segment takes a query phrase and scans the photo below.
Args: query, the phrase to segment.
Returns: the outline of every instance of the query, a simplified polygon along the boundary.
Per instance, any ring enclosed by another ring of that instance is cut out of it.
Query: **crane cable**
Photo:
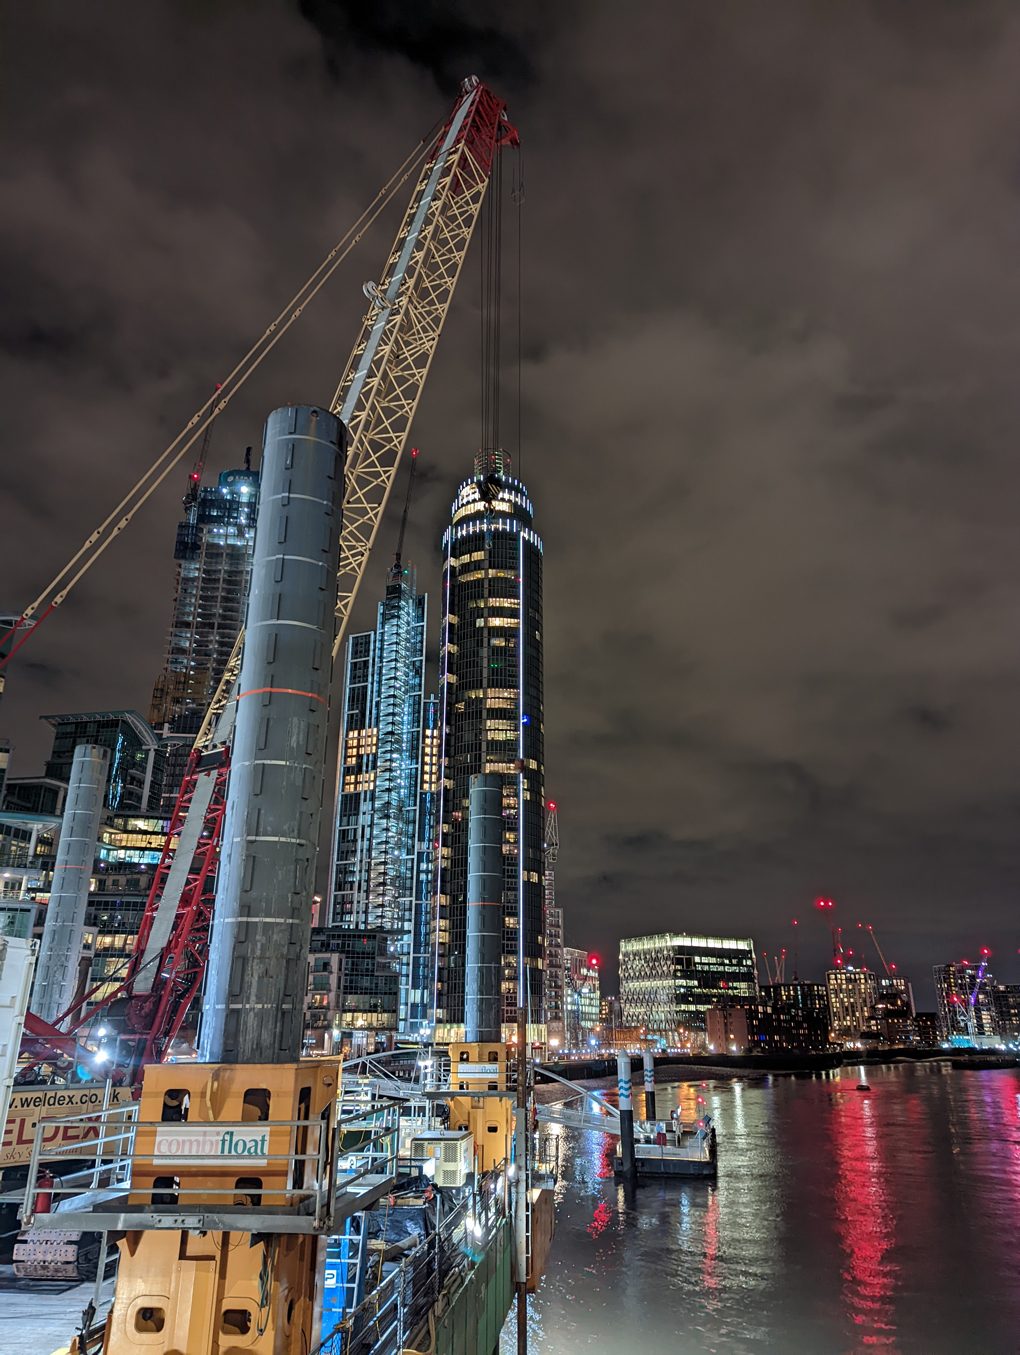
[[[0,638],[0,649],[31,619],[50,593],[62,582],[83,556],[89,556],[7,654],[0,656],[0,671],[41,624],[65,599],[69,592],[123,529],[210,424],[218,416],[313,299],[374,222],[394,193],[411,175],[425,157],[434,135],[434,127],[422,140],[266,330],[170,444],[51,582]],[[153,479],[163,462],[167,462],[160,474]],[[113,530],[101,540],[113,522]]]

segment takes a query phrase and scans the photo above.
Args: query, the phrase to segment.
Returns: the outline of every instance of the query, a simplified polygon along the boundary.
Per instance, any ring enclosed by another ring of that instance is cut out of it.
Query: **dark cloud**
[[[508,203],[506,438],[531,489],[546,546],[547,786],[561,808],[560,888],[570,941],[611,957],[620,934],[680,928],[753,934],[771,953],[801,921],[801,970],[821,971],[828,932],[805,914],[817,893],[837,898],[846,924],[873,922],[885,949],[921,979],[930,963],[990,943],[1000,977],[1013,978],[1020,813],[1020,548],[1017,537],[1020,335],[1020,13],[1009,3],[660,3],[555,7],[293,5],[264,3],[6,7],[3,51],[0,378],[4,412],[1,606],[30,599],[235,361],[427,129],[448,113],[452,84],[474,71],[508,95],[528,166],[523,229],[523,446],[516,447],[516,207]],[[0,726],[16,745],[14,774],[42,766],[44,710],[147,705],[169,614],[180,485],[174,478],[34,640],[9,679]],[[478,440],[478,268],[469,259],[413,433],[422,464],[406,549],[438,605],[438,538]],[[270,408],[288,400],[330,398],[361,315],[363,278],[378,275],[395,223],[391,213],[219,424],[211,469],[237,463]],[[397,506],[362,594],[360,621],[369,619],[395,539]]]
[[[466,74],[478,74],[484,81],[500,81],[507,93],[528,87],[534,80],[534,67],[526,39],[510,25],[508,9],[503,5],[468,3],[463,0],[418,0],[413,4],[395,0],[299,0],[300,12],[322,35],[330,69],[339,77],[350,71],[355,62],[383,54],[399,56],[427,72],[445,94],[455,93]],[[520,23],[520,10],[514,17]]]

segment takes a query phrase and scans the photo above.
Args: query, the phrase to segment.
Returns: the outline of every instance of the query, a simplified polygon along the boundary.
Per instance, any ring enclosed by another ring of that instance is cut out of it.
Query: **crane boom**
[[[380,281],[364,285],[371,305],[330,408],[348,428],[349,446],[333,655],[338,653],[365,568],[487,188],[494,156],[499,147],[519,144],[517,133],[506,118],[506,105],[473,76],[464,82],[460,99],[418,181]]]
[[[868,924],[867,929],[877,952],[883,964],[887,977],[891,974],[890,967],[881,949],[871,924]]]

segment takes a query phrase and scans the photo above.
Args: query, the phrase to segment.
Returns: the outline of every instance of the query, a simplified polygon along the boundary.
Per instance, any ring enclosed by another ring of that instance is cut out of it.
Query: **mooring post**
[[[636,1174],[632,1098],[632,1074],[630,1053],[620,1052],[617,1059],[618,1069],[618,1092],[620,1128],[621,1165],[624,1177],[632,1181]]]
[[[656,1121],[656,1117],[654,1053],[646,1048],[643,1052],[643,1076],[645,1103],[645,1121]]]

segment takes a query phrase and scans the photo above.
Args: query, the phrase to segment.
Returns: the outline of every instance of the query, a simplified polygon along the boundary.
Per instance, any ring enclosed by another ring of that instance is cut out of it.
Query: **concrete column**
[[[315,861],[319,831],[342,505],[346,430],[329,411],[308,406],[286,406],[269,416],[264,435],[260,497],[224,826],[198,1056],[205,1062],[250,1063],[292,1062],[300,1058]]]
[[[499,1042],[502,1031],[502,930],[503,926],[502,781],[498,774],[475,774],[471,779],[469,795],[466,959],[465,976],[465,1042]]]
[[[73,999],[76,986],[90,882],[102,818],[103,800],[111,759],[110,750],[100,745],[80,744],[75,748],[70,776],[31,1003],[31,1011],[51,1024],[67,1009]]]

